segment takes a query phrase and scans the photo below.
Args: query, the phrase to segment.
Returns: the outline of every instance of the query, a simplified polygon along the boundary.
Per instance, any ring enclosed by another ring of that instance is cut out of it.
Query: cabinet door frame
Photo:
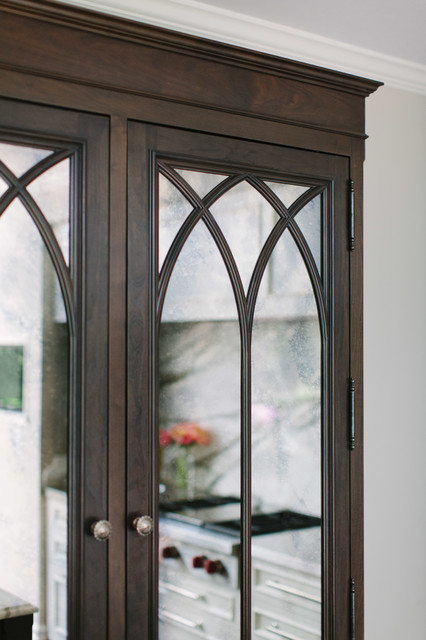
[[[326,322],[330,343],[322,359],[327,398],[323,398],[324,429],[322,442],[323,516],[323,638],[343,637],[350,625],[348,588],[351,572],[347,541],[350,536],[350,454],[348,446],[348,430],[350,355],[349,253],[347,239],[347,186],[350,165],[344,157],[246,141],[131,121],[129,125],[128,316],[128,513],[136,515],[147,514],[152,516],[156,525],[151,539],[141,539],[130,530],[128,534],[128,592],[135,607],[128,604],[128,640],[136,640],[141,629],[147,638],[157,637],[158,547],[158,417],[156,405],[158,394],[157,364],[158,354],[158,331],[156,315],[158,279],[156,269],[157,254],[156,249],[157,237],[156,162],[162,159],[173,159],[180,166],[196,166],[197,162],[219,173],[250,169],[277,178],[285,173],[328,183],[332,198],[326,235],[328,270],[324,287],[329,308]],[[241,638],[251,638],[251,560],[248,530],[242,541],[242,581]],[[242,477],[242,502],[246,509],[245,518],[249,522],[251,503],[251,460],[241,462],[246,471]],[[140,616],[139,611],[148,600],[148,615]],[[242,453],[250,457],[250,446],[247,441]],[[138,571],[137,566],[144,566],[143,575]]]
[[[70,638],[89,637],[101,640],[107,632],[106,606],[107,592],[107,546],[95,541],[90,529],[92,522],[107,518],[108,511],[107,496],[108,474],[107,453],[108,345],[108,200],[105,184],[108,180],[108,146],[109,124],[107,119],[100,116],[4,99],[0,99],[0,137],[11,142],[24,142],[29,145],[69,149],[77,158],[71,186],[70,222],[72,259],[69,277],[70,283],[65,304],[68,308],[68,323],[70,334],[68,466],[67,485],[72,488],[68,493],[68,625]],[[104,613],[93,619],[92,607]]]

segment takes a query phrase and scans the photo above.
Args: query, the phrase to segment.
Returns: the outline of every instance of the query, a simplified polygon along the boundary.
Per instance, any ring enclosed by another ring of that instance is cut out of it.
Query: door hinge
[[[355,248],[355,195],[354,182],[351,178],[348,182],[349,218],[349,248],[352,252]]]
[[[350,640],[356,640],[356,597],[355,584],[355,580],[352,578],[350,582]]]
[[[355,449],[355,381],[352,376],[349,380],[349,447],[351,450]]]

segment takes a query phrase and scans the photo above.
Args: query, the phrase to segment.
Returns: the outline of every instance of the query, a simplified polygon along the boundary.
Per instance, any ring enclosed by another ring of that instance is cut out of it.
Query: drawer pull
[[[273,580],[266,580],[265,585],[271,588],[282,592],[300,597],[317,603],[321,603],[321,598],[317,597],[287,586],[280,583],[280,582]]]
[[[186,627],[194,629],[198,628],[202,628],[202,622],[195,622],[186,618],[180,616],[166,610],[159,610],[159,618],[176,622]]]
[[[192,600],[201,600],[204,598],[204,594],[199,594],[177,586],[161,581],[160,580],[159,587],[164,589]]]
[[[265,626],[265,631],[267,631],[276,635],[277,635],[286,640],[302,640],[298,637],[284,632],[279,629],[278,626],[271,625],[266,627]]]

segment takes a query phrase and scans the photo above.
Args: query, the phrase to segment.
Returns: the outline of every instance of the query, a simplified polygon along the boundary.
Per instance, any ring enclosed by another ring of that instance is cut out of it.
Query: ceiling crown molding
[[[379,79],[387,85],[396,88],[426,95],[426,66],[344,43],[243,14],[219,8],[193,0],[112,0],[60,0],[68,4],[186,33],[307,63],[373,79]]]

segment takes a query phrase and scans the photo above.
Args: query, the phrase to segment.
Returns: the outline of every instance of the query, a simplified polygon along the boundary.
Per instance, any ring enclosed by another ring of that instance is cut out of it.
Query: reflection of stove
[[[159,578],[160,606],[159,610],[160,628],[159,640],[185,640],[221,638],[240,640],[239,612],[240,608],[240,557],[241,551],[240,500],[234,497],[211,496],[190,501],[167,502],[160,505],[160,555]],[[254,637],[299,637],[320,640],[321,616],[320,602],[321,584],[320,575],[315,568],[311,573],[310,562],[302,558],[304,549],[318,548],[320,557],[321,518],[285,510],[278,510],[268,513],[252,513],[253,606]],[[285,626],[283,618],[294,619],[294,624]],[[306,637],[307,629],[314,632]],[[272,608],[273,616],[266,614]]]
[[[240,533],[241,526],[240,513],[240,502],[236,497],[214,496],[187,501],[178,501],[165,503],[160,506],[162,516],[171,519],[213,531],[217,531],[225,534],[236,535]],[[287,510],[282,510],[266,513],[252,513],[251,535],[259,535],[316,526],[320,526],[320,518]]]

